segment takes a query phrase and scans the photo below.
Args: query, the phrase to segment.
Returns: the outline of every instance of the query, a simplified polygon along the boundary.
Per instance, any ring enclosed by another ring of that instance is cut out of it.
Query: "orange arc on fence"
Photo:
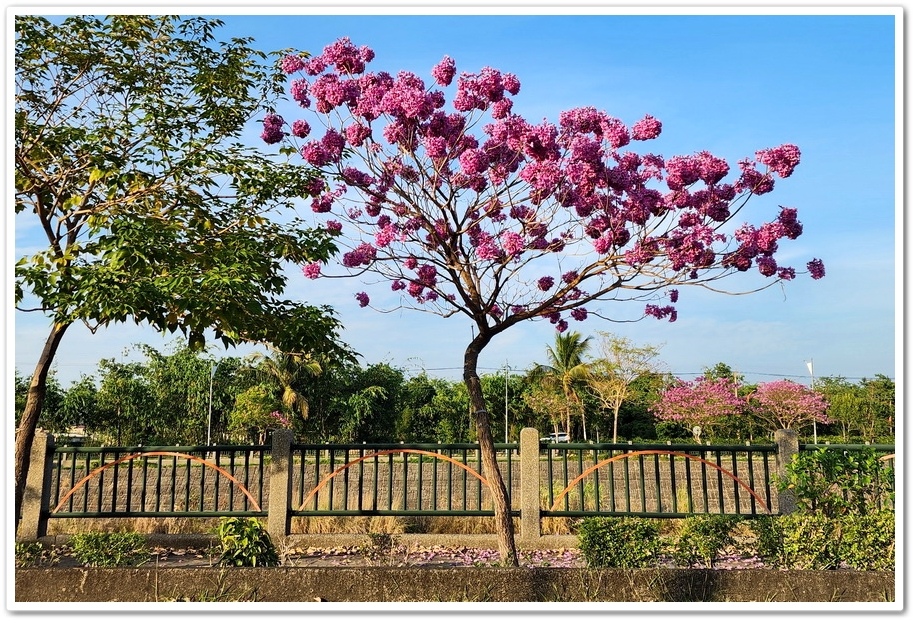
[[[429,451],[414,449],[393,449],[391,450],[384,450],[372,453],[348,462],[331,472],[316,485],[304,499],[302,504],[298,510],[303,510],[307,502],[331,480],[338,474],[352,466],[368,459],[378,456],[389,455],[398,453],[411,454],[419,454],[443,459],[463,469],[473,475],[485,485],[489,487],[488,481],[480,474],[463,463],[445,455]]]
[[[669,455],[680,456],[692,460],[698,461],[714,468],[720,472],[728,476],[752,495],[755,499],[768,513],[772,513],[765,501],[752,489],[732,473],[709,461],[693,455],[677,451],[655,450],[641,450],[623,454],[603,460],[586,470],[571,482],[559,495],[550,512],[553,512],[557,510],[561,501],[577,483],[589,474],[603,466],[618,460],[639,455]]]
[[[226,477],[238,487],[246,496],[254,507],[254,510],[260,512],[260,507],[251,494],[245,487],[228,472],[217,465],[199,457],[178,452],[166,451],[151,451],[132,454],[98,467],[83,478],[75,485],[71,489],[61,500],[53,512],[58,512],[64,504],[79,488],[101,472],[120,463],[137,458],[147,456],[174,456],[188,459],[200,463],[206,467],[213,469]]]

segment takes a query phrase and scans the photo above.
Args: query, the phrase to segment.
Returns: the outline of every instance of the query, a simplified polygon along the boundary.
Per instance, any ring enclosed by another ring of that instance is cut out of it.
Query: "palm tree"
[[[292,414],[299,413],[304,421],[308,416],[308,404],[304,394],[299,391],[306,377],[319,375],[322,371],[321,365],[310,357],[274,351],[270,357],[260,353],[255,353],[250,356],[256,365],[255,370],[262,379],[279,387],[281,393],[280,401]]]
[[[578,383],[588,378],[588,366],[583,360],[590,347],[590,337],[583,338],[580,333],[574,331],[567,333],[557,333],[553,347],[547,348],[549,362],[545,364],[537,364],[530,375],[533,380],[537,380],[547,387],[552,387],[561,392],[564,398],[566,429],[572,439],[572,415],[575,410],[582,415],[582,434],[584,439],[586,432],[584,407],[575,389]]]

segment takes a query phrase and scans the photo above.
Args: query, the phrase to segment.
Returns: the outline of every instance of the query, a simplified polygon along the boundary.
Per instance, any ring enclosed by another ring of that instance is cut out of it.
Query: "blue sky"
[[[556,121],[561,110],[591,105],[631,124],[648,113],[663,121],[664,131],[650,149],[667,157],[706,149],[734,163],[760,149],[790,142],[800,146],[803,160],[791,178],[779,181],[775,192],[754,199],[741,219],[756,223],[775,218],[780,205],[797,207],[805,234],[780,246],[779,262],[802,269],[810,257],[823,258],[828,275],[817,282],[804,275],[789,283],[747,296],[716,295],[682,287],[678,322],[648,320],[615,325],[595,319],[571,327],[587,335],[603,330],[625,336],[637,343],[658,345],[667,370],[687,379],[722,361],[755,382],[787,377],[807,382],[806,360],[813,360],[815,375],[854,379],[882,374],[895,377],[902,359],[901,304],[902,235],[898,235],[901,186],[895,107],[895,27],[893,15],[623,15],[611,9],[579,15],[482,15],[465,8],[462,15],[292,15],[288,13],[271,15],[221,15],[226,22],[218,37],[253,36],[257,47],[266,51],[292,47],[316,53],[342,35],[376,51],[372,71],[410,70],[425,78],[444,54],[455,58],[459,71],[476,71],[487,65],[518,75],[522,86],[512,109],[532,121]],[[345,327],[342,338],[369,363],[386,362],[413,374],[425,369],[430,375],[457,379],[472,325],[462,317],[448,320],[411,311],[382,314],[359,308],[352,294],[371,289],[355,280],[305,280],[293,269],[289,296],[335,307]],[[76,326],[66,335],[57,358],[57,375],[65,385],[93,369],[100,358],[121,358],[125,348],[140,341],[165,350],[174,338],[128,324],[92,334]],[[519,372],[544,359],[556,332],[548,322],[533,322],[514,327],[491,343],[481,358],[481,372],[495,371],[506,365]],[[48,327],[45,318],[15,313],[15,368],[30,375]],[[756,274],[721,283],[738,289],[764,283]],[[17,258],[28,245],[25,223],[15,222]],[[252,123],[245,138],[258,146],[259,124]],[[224,350],[214,345],[212,355],[243,354],[249,349]]]

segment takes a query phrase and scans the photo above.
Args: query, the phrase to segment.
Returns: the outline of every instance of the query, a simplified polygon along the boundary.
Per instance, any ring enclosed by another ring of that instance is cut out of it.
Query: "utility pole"
[[[809,361],[805,362],[808,368],[811,379],[811,386],[812,392],[814,389],[814,369],[813,358]],[[816,415],[813,419],[813,425],[814,443],[817,444]]]

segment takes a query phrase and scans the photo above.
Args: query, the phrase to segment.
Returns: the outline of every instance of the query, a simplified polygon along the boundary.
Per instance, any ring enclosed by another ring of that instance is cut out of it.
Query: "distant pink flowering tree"
[[[447,56],[432,68],[433,85],[411,72],[366,71],[375,53],[342,37],[316,56],[290,55],[282,59],[282,70],[291,75],[290,96],[308,118],[289,122],[275,112],[265,116],[262,138],[269,144],[282,143],[281,153],[300,155],[325,176],[303,190],[316,214],[332,217],[325,225],[346,250],[340,260],[351,276],[372,273],[400,295],[400,305],[448,316],[464,313],[477,329],[464,354],[464,376],[475,415],[485,474],[491,486],[501,553],[505,561],[517,564],[507,493],[499,470],[477,369],[479,355],[494,336],[525,320],[544,318],[561,331],[593,314],[604,318],[597,305],[603,301],[638,301],[639,307],[624,314],[629,320],[649,316],[675,321],[676,285],[703,285],[755,267],[773,283],[794,278],[795,269],[776,263],[778,242],[798,237],[803,232],[795,208],[782,208],[772,222],[728,228],[750,197],[771,191],[777,178],[789,177],[799,162],[800,150],[792,144],[756,152],[755,159],[740,160],[730,182],[728,162],[706,151],[669,157],[626,149],[635,142],[651,141],[661,133],[662,122],[648,115],[629,126],[595,107],[582,107],[560,112],[558,122],[529,122],[511,110],[521,85],[517,76],[487,66],[476,73],[458,72],[455,61]],[[814,278],[823,276],[823,263],[813,259],[807,267]],[[323,267],[311,265],[304,269],[305,277],[320,278]],[[373,307],[367,291],[355,295],[360,307]]]
[[[746,410],[747,402],[735,395],[736,384],[731,379],[699,377],[692,382],[680,381],[666,390],[652,409],[658,420],[677,422],[691,430],[696,426],[706,429],[725,423],[730,418],[737,416]],[[699,442],[699,436],[694,433],[695,438]]]
[[[759,384],[751,396],[752,413],[769,426],[771,430],[792,429],[815,422],[830,423],[827,414],[828,402],[822,394],[803,385],[786,379]]]

